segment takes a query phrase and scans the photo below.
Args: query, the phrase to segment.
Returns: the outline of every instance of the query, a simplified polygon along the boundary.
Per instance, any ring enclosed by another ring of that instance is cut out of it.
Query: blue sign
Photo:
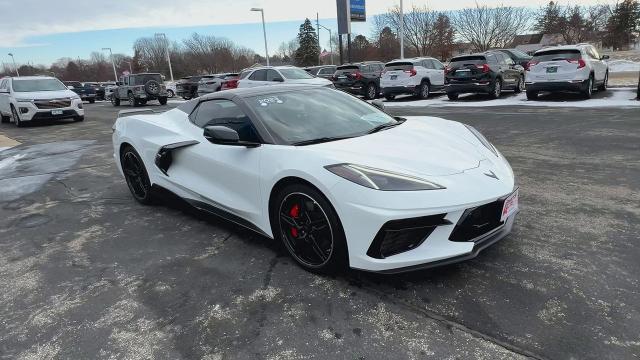
[[[356,22],[365,22],[366,20],[366,13],[365,0],[349,0],[350,5],[350,9],[351,21]]]

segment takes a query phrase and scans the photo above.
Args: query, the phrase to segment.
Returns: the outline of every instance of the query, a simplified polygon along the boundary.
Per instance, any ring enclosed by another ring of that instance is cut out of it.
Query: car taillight
[[[477,68],[482,70],[483,73],[487,73],[491,70],[488,64],[484,64],[482,65],[478,65],[476,66]]]
[[[526,71],[530,71],[530,68],[533,66],[537,65],[540,62],[536,61],[532,61],[534,60],[527,62],[527,64],[525,64],[525,69]]]
[[[409,70],[405,70],[404,72],[410,74],[410,77],[412,77],[416,75],[417,75],[417,70],[416,72],[415,68],[413,68]]]
[[[447,74],[448,74],[452,72],[453,70],[454,69],[450,67],[446,67],[444,71],[446,75]]]
[[[357,80],[363,79],[362,78],[362,73],[359,71],[357,71],[351,74],[351,76],[355,78]]]
[[[567,61],[574,64],[578,64],[578,69],[580,69],[586,67],[586,63],[583,59],[575,60],[571,60],[567,59]]]

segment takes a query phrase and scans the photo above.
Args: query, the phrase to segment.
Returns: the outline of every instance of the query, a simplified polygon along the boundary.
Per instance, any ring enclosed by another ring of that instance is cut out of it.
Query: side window
[[[490,64],[497,64],[498,62],[495,55],[491,54],[490,54],[486,56],[487,62]]]
[[[502,65],[507,65],[506,58],[507,57],[503,54],[497,53],[495,55],[499,64]]]
[[[440,61],[431,59],[435,67],[435,69],[440,70],[444,70],[445,68],[445,67]]]
[[[265,70],[256,70],[249,78],[249,80],[258,81],[267,81],[267,71]]]
[[[260,142],[257,134],[250,120],[237,104],[229,100],[212,100],[201,103],[190,117],[192,122],[196,125],[202,128],[215,125],[228,127],[238,132],[239,137],[241,141]]]
[[[282,76],[276,71],[272,69],[267,70],[266,81],[271,81],[269,82],[278,81],[282,81],[284,80]]]
[[[432,61],[428,59],[424,60],[423,61],[424,66],[423,64],[423,66],[428,69],[434,69],[434,67]]]
[[[131,77],[127,76],[125,77],[124,78],[124,83],[125,85],[129,85],[129,78]]]
[[[0,89],[5,89],[6,84],[6,80],[1,80],[0,83]]]
[[[597,60],[601,59],[600,58],[600,56],[598,52],[595,48],[595,47],[592,46],[591,48],[592,52],[592,57]]]

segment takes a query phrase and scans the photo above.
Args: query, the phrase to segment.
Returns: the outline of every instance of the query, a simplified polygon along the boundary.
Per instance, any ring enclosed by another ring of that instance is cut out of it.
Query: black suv
[[[158,73],[142,73],[140,74],[133,74],[121,77],[120,80],[121,85],[114,89],[111,97],[111,101],[114,106],[119,106],[122,101],[128,101],[130,105],[136,107],[141,105],[145,105],[148,101],[154,100],[158,100],[161,105],[167,105],[168,94],[162,80],[162,75]]]
[[[182,78],[176,82],[176,95],[181,96],[183,99],[188,100],[198,97],[198,86],[199,82],[204,76],[188,76]]]
[[[517,49],[498,49],[500,50],[496,50],[504,53],[512,59],[515,63],[520,65],[524,67],[525,69],[532,58],[533,57]]]
[[[381,75],[384,69],[384,63],[380,62],[364,62],[362,63],[347,64],[337,67],[336,71],[331,79],[337,89],[342,90],[357,95],[361,95],[370,100],[377,98],[380,93],[380,81]]]
[[[88,83],[83,83],[76,81],[65,81],[64,83],[68,88],[74,92],[80,97],[82,101],[87,101],[90,103],[95,103],[96,99],[96,92],[95,88]]]
[[[524,67],[515,63],[512,59],[502,52],[498,51],[490,51],[488,52],[455,57],[451,60],[445,71],[445,89],[450,100],[457,100],[460,93],[485,93],[496,99],[500,97],[503,90],[512,90],[517,93],[523,92],[525,83]]]

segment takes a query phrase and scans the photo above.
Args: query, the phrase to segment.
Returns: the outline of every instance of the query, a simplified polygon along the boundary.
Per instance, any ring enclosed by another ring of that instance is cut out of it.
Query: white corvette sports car
[[[162,114],[129,114],[118,118],[113,128],[114,157],[135,199],[148,204],[157,193],[151,190],[153,186],[165,188],[195,206],[282,242],[293,258],[307,270],[326,272],[348,267],[377,272],[398,272],[446,264],[473,258],[483,249],[501,239],[511,231],[518,208],[518,195],[513,173],[506,159],[475,129],[460,123],[429,117],[394,118],[377,108],[350,95],[328,88],[282,85],[220,92],[193,100]]]

